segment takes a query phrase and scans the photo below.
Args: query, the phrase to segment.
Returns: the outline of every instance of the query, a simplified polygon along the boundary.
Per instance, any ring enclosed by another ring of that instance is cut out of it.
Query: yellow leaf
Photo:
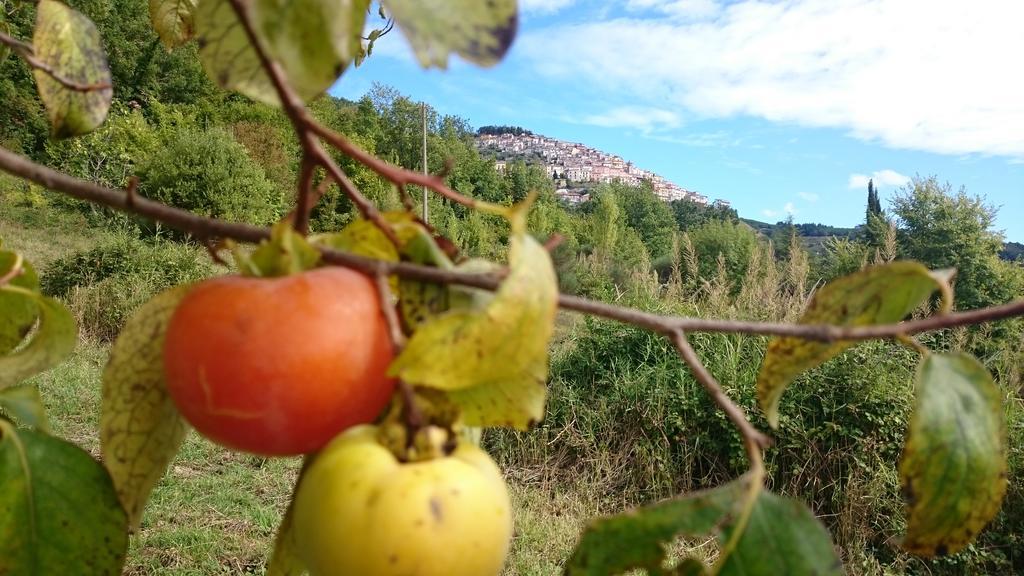
[[[113,480],[118,496],[128,515],[132,529],[138,528],[146,500],[180,447],[188,428],[169,396],[165,386],[163,364],[163,345],[166,328],[176,306],[189,290],[190,286],[178,286],[156,296],[140,308],[126,324],[112,348],[109,360],[103,374],[102,406],[100,435],[103,460]]]
[[[933,273],[920,263],[905,261],[868,268],[831,282],[816,293],[800,320],[800,324],[829,324],[841,326],[858,326],[890,323],[900,321],[927,299],[935,290],[943,288],[949,276],[944,271]],[[823,363],[854,344],[848,341],[828,343],[812,341],[791,337],[776,337],[770,342],[757,382],[758,401],[772,428],[778,427],[778,404],[784,390],[798,375]]]
[[[149,6],[151,23],[166,48],[171,49],[186,43],[194,34],[194,13],[196,9],[198,0],[149,0]]]
[[[477,309],[456,309],[427,321],[413,335],[404,351],[391,366],[390,373],[414,385],[449,391],[451,399],[460,404],[466,425],[497,425],[525,428],[542,417],[547,373],[547,347],[552,334],[557,305],[557,283],[550,257],[541,244],[518,229],[510,240],[509,273],[492,300],[484,307]]]

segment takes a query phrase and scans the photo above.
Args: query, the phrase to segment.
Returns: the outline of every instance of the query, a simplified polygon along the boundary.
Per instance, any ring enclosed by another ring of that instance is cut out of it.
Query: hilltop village
[[[589,200],[589,184],[608,183],[618,181],[626,184],[637,185],[644,181],[650,182],[656,195],[664,201],[687,200],[705,205],[710,202],[706,196],[682,187],[653,172],[640,168],[619,156],[609,154],[582,144],[563,141],[536,134],[518,127],[482,127],[476,137],[477,146],[481,151],[495,156],[497,170],[503,171],[508,161],[521,160],[542,164],[548,175],[564,184],[555,191],[558,196],[569,203],[575,204]],[[729,201],[715,199],[714,204],[729,206]]]

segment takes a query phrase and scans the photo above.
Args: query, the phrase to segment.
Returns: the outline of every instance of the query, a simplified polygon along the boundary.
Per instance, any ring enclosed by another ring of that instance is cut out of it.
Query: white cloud
[[[884,169],[873,173],[869,175],[863,174],[850,174],[848,185],[850,189],[866,189],[871,179],[878,186],[901,186],[909,182],[912,178],[890,169]]]
[[[782,210],[789,215],[794,215],[798,212],[794,206],[793,202],[787,202]]]
[[[779,215],[779,212],[774,210],[768,209],[763,209],[761,212],[762,215],[769,218],[773,218]]]
[[[656,10],[671,17],[682,19],[700,19],[707,18],[717,15],[722,7],[714,0],[674,0],[670,1],[658,0],[627,0],[626,9],[634,11]]]
[[[648,18],[634,11],[630,17],[587,23],[556,25],[524,34],[517,48],[538,73],[564,81],[569,78],[608,95],[633,98],[640,105],[664,106],[666,97],[689,113],[709,118],[748,116],[815,127],[834,127],[860,138],[894,147],[950,154],[976,153],[1024,157],[1024,76],[1017,73],[1024,43],[1018,24],[1024,20],[1024,2],[981,0],[973,2],[935,2],[931,0],[791,0],[784,2],[743,0],[720,6],[716,18],[691,20]],[[626,0],[635,8],[656,8],[653,0]]]
[[[604,127],[631,128],[640,130],[644,132],[651,132],[670,129],[678,127],[681,122],[679,115],[671,111],[648,107],[628,106],[623,106],[608,110],[602,113],[586,116],[577,120],[580,123]]]
[[[519,0],[519,8],[526,13],[538,13],[549,14],[557,12],[574,4],[576,0]]]
[[[662,135],[652,136],[651,139],[698,148],[727,148],[739,146],[743,140],[723,131],[717,131],[715,132],[693,133],[685,133],[681,135]],[[754,148],[760,145],[749,145],[750,148]]]
[[[798,195],[799,197],[808,202],[817,202],[819,199],[819,195],[814,193],[804,192],[799,192]]]

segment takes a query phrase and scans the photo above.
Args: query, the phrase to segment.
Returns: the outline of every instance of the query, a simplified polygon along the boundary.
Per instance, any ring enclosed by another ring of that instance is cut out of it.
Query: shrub
[[[75,317],[82,337],[102,342],[112,342],[136,309],[165,287],[157,287],[152,277],[137,273],[131,273],[106,278],[98,282],[84,286],[75,286],[67,297],[68,305]]]
[[[227,132],[217,129],[205,131],[183,128],[172,133],[139,168],[140,193],[148,197],[201,215],[257,224],[267,224],[281,216],[282,202],[281,194],[267,178],[263,169],[247,156],[245,147],[234,140]]]
[[[561,486],[587,486],[588,495],[606,509],[633,505],[725,482],[745,472],[747,465],[741,439],[725,416],[712,403],[664,337],[633,327],[589,318],[579,323],[554,352],[545,422],[529,433],[489,431],[484,440],[512,475]],[[897,467],[913,400],[913,378],[918,357],[910,349],[888,341],[865,342],[797,379],[786,391],[780,407],[781,425],[765,458],[772,490],[805,499],[832,530],[853,571],[879,575],[908,561],[889,542],[904,530]],[[1010,456],[1011,487],[1000,515],[972,547],[956,556],[920,563],[920,573],[965,574],[1013,573],[1024,561],[1020,556],[1024,460],[1019,449]],[[755,401],[755,382],[768,339],[739,335],[698,333],[690,336],[696,351],[729,394],[761,430],[769,429]],[[1017,392],[1021,379],[992,364],[1010,400],[1007,411],[1012,446],[1020,446],[1024,432],[1024,416]],[[687,303],[676,309],[655,311],[694,315],[698,309]],[[1020,362],[1020,345],[1002,363]]]
[[[216,271],[206,254],[190,246],[162,241],[145,241],[124,235],[89,250],[76,253],[53,261],[42,271],[41,282],[43,292],[49,295],[66,299],[77,318],[83,333],[101,340],[112,340],[134,310],[156,293],[178,284],[190,282],[213,275]]]
[[[698,260],[700,277],[707,279],[715,277],[717,273],[717,261],[720,253],[724,258],[726,275],[734,292],[739,290],[746,275],[746,269],[751,256],[751,252],[757,248],[757,236],[751,227],[743,223],[715,220],[711,220],[689,232]]]

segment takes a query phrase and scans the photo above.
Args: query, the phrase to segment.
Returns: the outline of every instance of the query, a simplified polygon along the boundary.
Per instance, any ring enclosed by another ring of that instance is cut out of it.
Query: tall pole
[[[427,119],[425,102],[421,102],[422,128],[422,169],[425,176],[428,172],[427,155]],[[426,187],[423,187],[422,194],[422,218],[424,222],[429,223],[428,200],[428,192]]]

